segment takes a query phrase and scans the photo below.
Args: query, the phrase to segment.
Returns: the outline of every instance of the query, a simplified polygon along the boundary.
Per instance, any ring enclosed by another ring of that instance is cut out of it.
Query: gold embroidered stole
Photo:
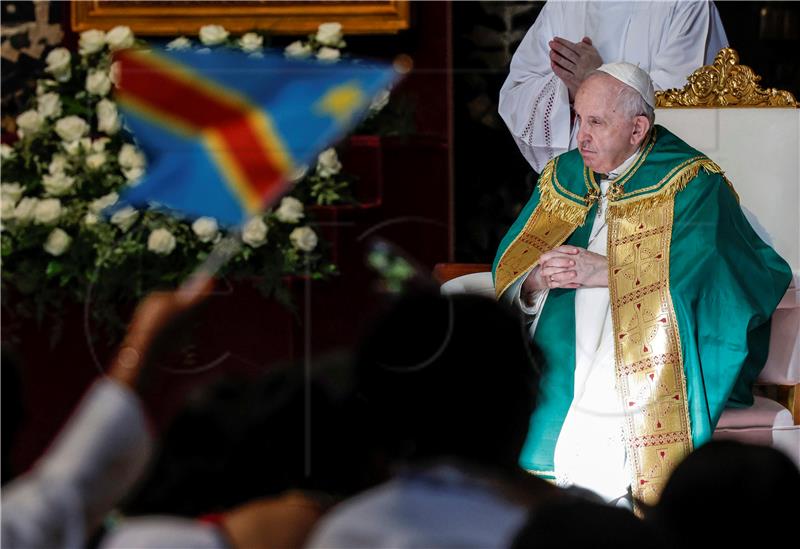
[[[569,192],[560,185],[555,174],[557,160],[551,160],[543,170],[539,180],[540,201],[522,229],[505,250],[497,264],[495,275],[495,290],[498,298],[517,280],[537,264],[542,254],[564,243],[577,227],[583,224],[591,203],[587,204],[584,198]],[[574,200],[566,199],[556,192],[556,188],[570,195]]]
[[[631,489],[636,500],[652,505],[656,502],[673,468],[692,451],[692,442],[685,379],[678,327],[669,290],[669,258],[673,213],[673,198],[654,207],[631,213],[626,217],[609,214],[608,244],[609,286],[615,341],[615,366],[618,393],[625,409],[624,436],[632,479]]]

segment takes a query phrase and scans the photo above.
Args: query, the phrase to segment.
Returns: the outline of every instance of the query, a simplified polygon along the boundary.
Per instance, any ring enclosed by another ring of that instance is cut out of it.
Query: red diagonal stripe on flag
[[[169,126],[169,118],[176,119],[198,132],[213,129],[220,135],[230,157],[235,162],[253,192],[263,200],[279,192],[277,184],[282,181],[283,177],[270,152],[260,145],[265,141],[258,136],[248,116],[253,111],[246,108],[240,108],[214,95],[199,85],[193,85],[186,75],[176,75],[156,61],[148,63],[147,56],[122,52],[116,57],[121,63],[119,91],[120,97],[131,96],[154,112],[164,116],[163,123]],[[215,83],[202,78],[203,85],[211,87],[220,87]],[[228,172],[225,166],[219,166],[223,174]],[[199,83],[201,77],[193,76]]]

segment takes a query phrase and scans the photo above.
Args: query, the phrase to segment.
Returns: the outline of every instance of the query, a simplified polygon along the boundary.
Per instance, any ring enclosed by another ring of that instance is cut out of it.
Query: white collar
[[[605,179],[612,180],[618,177],[620,174],[625,172],[632,164],[640,152],[641,146],[629,157],[618,166],[614,169],[607,173]]]

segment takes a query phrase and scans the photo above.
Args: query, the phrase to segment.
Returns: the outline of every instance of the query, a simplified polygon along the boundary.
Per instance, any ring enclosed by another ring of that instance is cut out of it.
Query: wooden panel
[[[219,24],[235,34],[258,29],[277,34],[305,34],[315,31],[320,23],[335,21],[341,23],[345,34],[390,34],[409,28],[410,8],[408,0],[330,1],[210,1],[161,1],[94,0],[90,1],[73,1],[71,5],[71,30],[78,32],[94,28],[107,30],[117,25],[127,25],[138,35],[163,35],[196,34],[202,25]]]

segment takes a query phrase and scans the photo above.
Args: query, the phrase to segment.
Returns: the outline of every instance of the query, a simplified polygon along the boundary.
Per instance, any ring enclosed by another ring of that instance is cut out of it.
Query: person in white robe
[[[694,0],[639,2],[592,1],[580,2],[548,1],[515,52],[511,62],[510,73],[500,91],[499,111],[524,156],[538,174],[551,158],[576,147],[577,129],[571,108],[575,92],[585,76],[604,63],[624,61],[637,65],[649,73],[657,90],[685,86],[687,76],[702,65],[711,64],[718,51],[729,44],[714,2]]]

